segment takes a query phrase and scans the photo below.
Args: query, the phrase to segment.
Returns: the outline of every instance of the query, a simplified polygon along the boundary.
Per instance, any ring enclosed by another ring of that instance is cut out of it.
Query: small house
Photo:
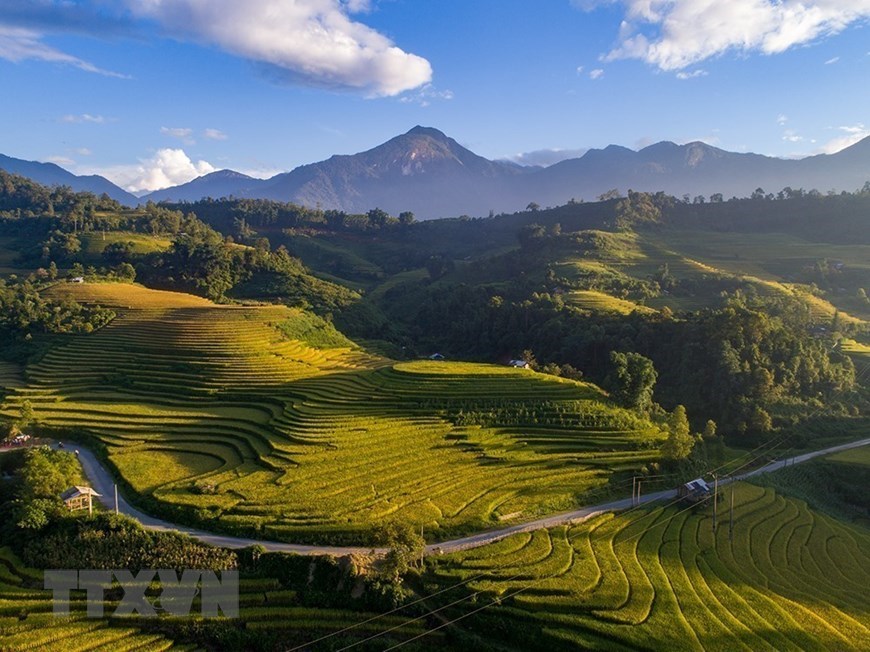
[[[427,357],[430,360],[442,361],[445,360],[445,356],[439,353],[435,353]]]
[[[508,366],[525,369],[529,369],[531,367],[527,361],[518,359],[508,361]]]
[[[690,503],[697,503],[704,502],[711,497],[712,491],[709,485],[701,478],[697,478],[680,486],[677,492],[680,499]]]
[[[90,487],[84,486],[73,486],[62,493],[61,498],[67,508],[72,511],[87,509],[91,515],[93,511],[93,497],[101,497],[95,490]]]
[[[70,280],[71,283],[84,283],[85,279],[81,276],[75,276],[77,277],[72,277]]]

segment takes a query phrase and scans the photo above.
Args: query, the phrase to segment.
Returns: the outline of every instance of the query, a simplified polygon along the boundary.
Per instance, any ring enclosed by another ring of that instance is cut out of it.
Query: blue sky
[[[834,151],[870,134],[870,0],[537,0],[85,0],[4,0],[0,6],[0,153],[21,158],[56,162],[77,173],[100,173],[130,190],[143,191],[183,182],[214,169],[230,168],[263,177],[339,153],[362,152],[418,124],[437,127],[483,156],[545,165],[611,143],[637,148],[662,140],[700,140],[730,150],[791,157]]]

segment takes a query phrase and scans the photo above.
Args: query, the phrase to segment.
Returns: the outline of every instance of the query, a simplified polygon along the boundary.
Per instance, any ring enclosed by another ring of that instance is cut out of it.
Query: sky
[[[837,151],[870,134],[870,0],[243,0],[1,0],[0,15],[0,153],[23,159],[54,162],[78,174],[101,174],[130,191],[143,192],[181,183],[225,167],[263,178],[335,155],[367,150],[419,124],[437,128],[484,157],[545,166],[613,143],[636,149],[664,140],[682,143],[699,140],[724,149],[791,158]]]

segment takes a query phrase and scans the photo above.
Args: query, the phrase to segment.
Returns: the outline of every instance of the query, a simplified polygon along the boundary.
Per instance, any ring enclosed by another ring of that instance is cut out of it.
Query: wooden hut
[[[90,487],[84,486],[73,486],[62,493],[61,497],[66,507],[72,511],[87,509],[91,515],[93,511],[93,497],[101,497],[95,490]]]

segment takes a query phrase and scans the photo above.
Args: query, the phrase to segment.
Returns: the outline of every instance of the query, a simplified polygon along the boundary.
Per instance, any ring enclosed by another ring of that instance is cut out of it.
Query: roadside
[[[175,524],[147,515],[131,505],[119,492],[117,511],[136,520],[148,529],[159,531],[173,531],[186,534],[204,543],[221,547],[235,549],[259,545],[272,552],[288,552],[302,555],[319,556],[325,555],[340,556],[371,553],[384,554],[385,549],[362,547],[304,545],[222,535]],[[606,512],[626,510],[634,505],[630,497],[543,518],[497,530],[483,532],[426,546],[425,553],[429,555],[455,552],[489,544],[517,533],[581,522],[596,515]],[[115,486],[112,476],[89,449],[75,442],[59,441],[55,444],[76,453],[85,473],[94,488],[100,495],[99,500],[106,508],[115,510]],[[761,468],[735,476],[731,481],[743,480],[826,455],[863,446],[870,445],[869,438],[792,457],[774,461]],[[640,504],[673,499],[677,494],[676,488],[649,494],[640,498]]]

